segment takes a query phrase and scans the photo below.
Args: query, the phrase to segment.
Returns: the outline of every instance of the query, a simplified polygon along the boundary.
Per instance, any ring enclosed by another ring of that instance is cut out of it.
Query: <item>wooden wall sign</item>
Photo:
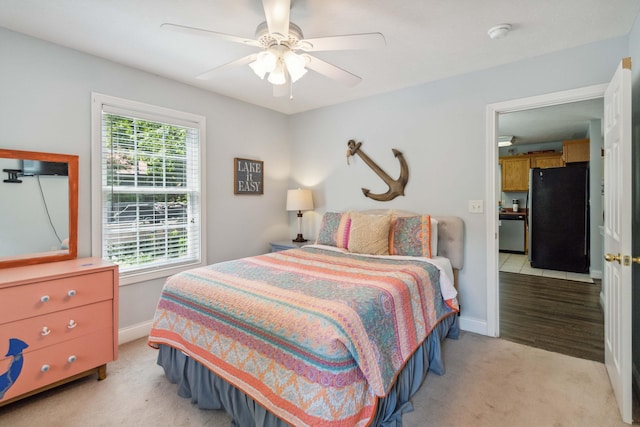
[[[263,194],[264,180],[264,174],[263,161],[238,158],[234,158],[234,194],[239,195],[259,195]]]

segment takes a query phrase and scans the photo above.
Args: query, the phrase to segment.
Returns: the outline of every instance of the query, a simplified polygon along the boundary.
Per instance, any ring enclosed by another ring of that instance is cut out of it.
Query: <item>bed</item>
[[[444,373],[440,341],[458,335],[457,273],[463,266],[463,221],[453,216],[434,217],[405,213],[350,213],[324,214],[318,242],[304,247],[221,263],[180,273],[168,279],[161,294],[149,339],[149,346],[159,349],[158,360],[170,382],[178,383],[178,395],[189,399],[203,409],[224,409],[232,418],[232,426],[366,426],[402,426],[402,413],[412,410],[410,398],[417,392],[428,372]],[[387,232],[388,255],[376,253],[369,244],[376,239],[366,233],[384,234],[377,225],[368,222],[389,216]]]

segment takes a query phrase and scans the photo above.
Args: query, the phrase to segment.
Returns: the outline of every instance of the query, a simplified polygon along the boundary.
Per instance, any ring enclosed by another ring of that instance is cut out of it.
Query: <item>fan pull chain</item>
[[[293,83],[290,79],[289,84],[290,82],[290,92],[289,99],[292,100],[293,100]]]

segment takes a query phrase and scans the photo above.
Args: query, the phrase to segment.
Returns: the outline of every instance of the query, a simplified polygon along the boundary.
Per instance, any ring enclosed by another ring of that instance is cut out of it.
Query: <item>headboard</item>
[[[449,258],[453,268],[454,280],[454,286],[458,291],[459,287],[459,281],[458,277],[459,271],[463,267],[464,261],[463,251],[464,233],[464,222],[460,217],[452,216],[433,216],[438,222],[438,255]]]
[[[450,259],[453,268],[458,270],[462,269],[464,262],[463,250],[464,222],[460,217],[452,216],[433,216],[438,222],[438,255],[446,257]]]
[[[438,221],[438,255],[446,257],[450,259],[453,269],[458,270],[463,268],[464,259],[463,252],[464,230],[464,223],[461,217],[454,216],[431,216]],[[398,216],[415,216],[421,214],[402,210],[366,210],[362,213],[373,214],[390,214]]]

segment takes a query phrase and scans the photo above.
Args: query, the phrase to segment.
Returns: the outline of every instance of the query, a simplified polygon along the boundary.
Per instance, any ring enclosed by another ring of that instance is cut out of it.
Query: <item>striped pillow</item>
[[[326,245],[341,248],[348,249],[348,243],[351,221],[349,213],[342,213],[326,212],[323,216],[316,244]]]
[[[389,247],[391,255],[401,255],[432,258],[435,254],[432,247],[432,221],[430,215],[420,215],[422,216],[401,217],[403,216],[396,217],[390,233],[390,242]]]

